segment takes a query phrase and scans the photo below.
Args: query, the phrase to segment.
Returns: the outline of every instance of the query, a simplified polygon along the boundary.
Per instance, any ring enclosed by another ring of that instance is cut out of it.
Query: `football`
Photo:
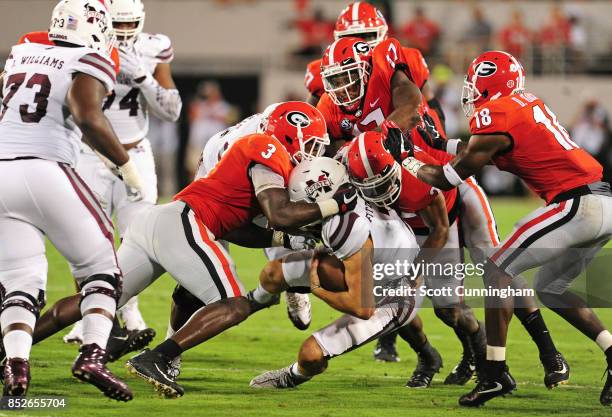
[[[344,271],[344,264],[335,256],[326,254],[319,258],[319,263],[317,268],[317,272],[319,276],[321,287],[332,292],[340,292],[349,290],[345,282]]]

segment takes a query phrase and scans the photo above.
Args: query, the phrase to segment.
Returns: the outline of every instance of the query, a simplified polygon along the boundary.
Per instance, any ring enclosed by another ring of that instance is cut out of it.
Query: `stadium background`
[[[537,353],[524,331],[514,322],[509,341],[509,361],[520,388],[513,398],[497,401],[480,410],[460,410],[455,399],[467,389],[442,386],[443,376],[438,375],[431,390],[409,391],[402,387],[414,365],[414,356],[404,343],[399,348],[403,361],[398,364],[379,364],[372,362],[370,346],[332,362],[329,373],[292,392],[252,392],[247,382],[261,371],[283,366],[293,361],[300,343],[309,333],[293,329],[282,306],[262,312],[232,331],[186,354],[183,381],[188,392],[184,398],[176,401],[159,401],[143,382],[129,379],[137,397],[130,405],[109,403],[88,387],[70,382],[68,368],[76,349],[62,344],[58,337],[34,348],[34,376],[31,395],[69,395],[70,409],[59,412],[45,411],[44,415],[187,415],[236,416],[259,415],[349,416],[394,415],[522,415],[604,415],[597,402],[604,365],[595,346],[549,312],[544,312],[554,338],[572,366],[571,384],[549,394],[543,386]],[[185,105],[178,125],[153,124],[150,134],[155,145],[162,193],[167,197],[190,179],[189,166],[184,160],[198,115],[197,93],[205,80],[217,82],[229,107],[226,121],[246,116],[277,100],[306,98],[303,82],[305,65],[330,38],[330,25],[347,2],[342,0],[144,0],[147,14],[144,31],[164,33],[172,38],[176,56],[172,69]],[[527,89],[543,98],[571,131],[581,123],[586,132],[584,144],[608,167],[611,159],[609,116],[612,107],[612,28],[609,23],[612,12],[612,1],[430,1],[422,2],[388,0],[373,2],[385,9],[394,34],[407,44],[405,25],[413,19],[417,5],[440,30],[439,40],[427,57],[434,87],[448,95],[445,105],[455,122],[454,134],[464,137],[467,125],[458,103],[463,72],[468,61],[485,47],[500,48],[504,44],[502,34],[516,11],[522,12],[521,19],[530,33],[522,42],[522,59],[528,72]],[[24,32],[46,29],[55,0],[0,0],[0,63],[7,56],[11,46]],[[524,196],[491,198],[502,236],[510,232],[513,222],[538,204],[514,179],[489,171],[482,180],[491,192]],[[171,281],[167,276],[144,294],[141,303],[144,315],[161,336],[165,333]],[[427,333],[443,355],[447,374],[460,355],[454,337],[427,308],[423,313]],[[49,304],[74,290],[66,263],[53,249],[49,248]],[[232,248],[240,273],[247,287],[253,287],[264,260],[258,252]],[[312,330],[328,322],[338,314],[315,300]],[[612,323],[611,311],[601,311],[603,320]]]

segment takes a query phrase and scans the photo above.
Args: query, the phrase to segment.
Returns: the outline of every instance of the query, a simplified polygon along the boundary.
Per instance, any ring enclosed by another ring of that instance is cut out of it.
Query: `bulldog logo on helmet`
[[[493,75],[497,70],[497,65],[494,63],[490,61],[483,61],[477,65],[474,71],[475,74],[480,77],[487,77]]]
[[[333,183],[329,178],[329,173],[325,171],[321,171],[322,173],[316,181],[310,180],[306,181],[306,185],[305,192],[308,197],[315,201],[321,193],[327,193],[332,191]]]
[[[306,114],[303,113],[298,111],[292,111],[287,114],[286,118],[287,120],[292,126],[304,128],[310,125],[311,121]]]

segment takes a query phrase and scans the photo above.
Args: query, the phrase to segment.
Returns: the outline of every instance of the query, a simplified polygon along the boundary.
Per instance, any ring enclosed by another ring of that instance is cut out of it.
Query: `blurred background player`
[[[153,35],[142,32],[145,20],[144,6],[140,0],[113,0],[110,5],[113,24],[119,43],[120,69],[114,91],[106,98],[103,109],[119,139],[142,174],[145,185],[144,199],[135,201],[121,180],[113,173],[90,147],[83,143],[77,169],[91,188],[109,216],[115,214],[119,234],[122,239],[129,224],[144,209],[157,203],[157,179],[151,145],[146,137],[149,127],[149,111],[163,120],[175,122],[181,113],[182,101],[173,81],[170,65],[174,55],[170,39],[161,33]],[[155,336],[154,330],[147,327],[138,308],[136,297],[118,311],[128,331],[114,331],[111,340],[117,336],[122,340],[126,337],[136,338],[137,348],[145,347]],[[79,322],[63,340],[67,342],[80,342],[82,338],[81,324]]]
[[[4,98],[0,121],[0,169],[3,180],[0,195],[0,239],[3,249],[0,253],[0,277],[2,304],[0,316],[6,360],[4,364],[4,395],[25,395],[30,381],[29,361],[33,329],[45,300],[47,273],[44,236],[48,238],[69,261],[73,274],[81,289],[79,309],[83,317],[83,343],[71,372],[76,378],[94,385],[108,397],[122,401],[132,400],[132,392],[106,368],[106,346],[121,289],[121,274],[114,251],[113,226],[90,190],[74,169],[77,161],[81,131],[86,134],[92,147],[118,167],[126,186],[131,188],[136,196],[141,196],[144,186],[135,163],[121,145],[101,110],[104,97],[114,88],[115,70],[109,55],[114,41],[110,13],[103,3],[80,0],[63,0],[54,8],[48,36],[54,46],[26,42],[13,48],[0,81]],[[15,236],[21,237],[16,245]]]

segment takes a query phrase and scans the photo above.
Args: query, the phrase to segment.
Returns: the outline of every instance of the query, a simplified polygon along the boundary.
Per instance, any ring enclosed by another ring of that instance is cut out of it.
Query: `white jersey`
[[[210,138],[204,147],[201,158],[201,162],[195,179],[206,176],[221,158],[224,152],[237,140],[247,135],[258,133],[263,117],[263,113],[257,113],[226,129],[218,133]]]
[[[360,250],[370,236],[373,242],[374,253],[373,260],[374,264],[394,264],[398,261],[402,263],[412,263],[418,251],[418,246],[413,231],[405,224],[394,210],[387,211],[372,205],[359,198],[355,209],[342,215],[336,215],[325,220],[322,229],[322,238],[325,245],[332,250],[335,256],[342,260],[346,259]]]
[[[138,87],[132,85],[131,81],[120,72],[117,78],[117,83],[113,92],[107,99],[104,105],[105,115],[109,120],[121,143],[131,143],[145,138],[148,132],[149,124],[148,106],[145,98]],[[174,59],[174,54],[170,39],[166,35],[141,33],[135,41],[131,52],[139,55],[148,71],[154,73],[156,66],[162,63],[169,63]]]
[[[110,92],[113,88],[115,81],[114,65],[109,58],[92,49],[85,47],[63,47],[29,43],[24,43],[13,47],[5,65],[3,100],[0,116],[0,159],[12,159],[22,157],[33,157],[66,163],[72,166],[76,164],[80,146],[81,132],[74,122],[66,104],[66,97],[75,73],[84,73],[92,76],[101,81]]]

